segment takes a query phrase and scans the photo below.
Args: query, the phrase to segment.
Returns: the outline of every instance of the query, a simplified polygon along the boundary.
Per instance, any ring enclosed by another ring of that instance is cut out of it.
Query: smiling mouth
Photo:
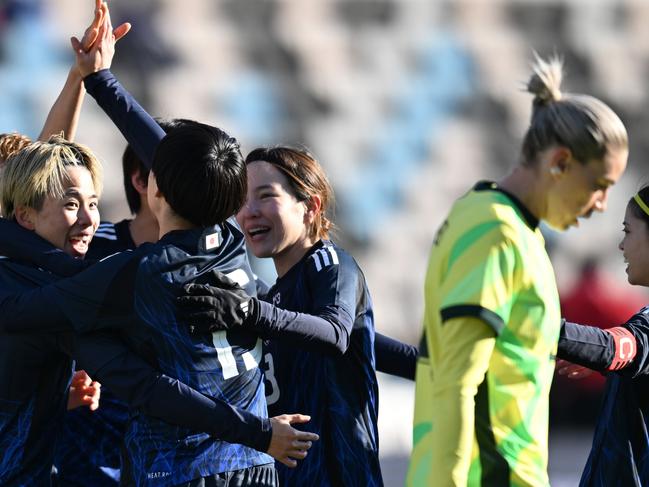
[[[270,230],[270,227],[260,226],[258,227],[254,227],[248,230],[247,234],[248,233],[249,237],[253,239],[261,235],[267,234]]]
[[[87,250],[88,247],[92,238],[91,236],[87,235],[71,237],[70,236],[69,241],[73,248],[78,251],[79,249],[83,250]]]

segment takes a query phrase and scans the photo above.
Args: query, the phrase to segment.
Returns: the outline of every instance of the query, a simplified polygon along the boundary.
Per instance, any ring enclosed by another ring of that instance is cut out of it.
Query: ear
[[[27,229],[33,231],[35,230],[35,211],[33,208],[25,207],[20,206],[16,209],[15,213],[15,217],[18,224]]]
[[[320,213],[322,202],[320,195],[312,195],[310,199],[304,202],[306,207],[305,218],[305,222],[310,224],[314,221],[316,216]]]
[[[148,181],[148,176],[144,178],[140,169],[139,169],[132,173],[130,178],[131,183],[137,192],[141,195],[146,195],[147,191]]]
[[[563,176],[563,174],[569,170],[573,160],[571,149],[561,146],[553,150],[550,157],[549,166],[549,172],[554,179],[557,179]]]

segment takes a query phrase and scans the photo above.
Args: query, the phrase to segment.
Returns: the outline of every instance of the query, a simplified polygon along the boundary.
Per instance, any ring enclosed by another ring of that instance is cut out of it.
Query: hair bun
[[[562,96],[560,88],[563,76],[563,60],[557,56],[550,57],[548,61],[543,60],[537,53],[534,53],[535,61],[532,67],[533,73],[526,86],[527,91],[535,95],[535,103],[549,104],[561,100]]]

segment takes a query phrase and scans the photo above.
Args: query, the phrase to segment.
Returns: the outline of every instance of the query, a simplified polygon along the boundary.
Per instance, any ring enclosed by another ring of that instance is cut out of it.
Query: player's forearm
[[[210,434],[216,438],[233,443],[240,443],[263,452],[267,451],[272,435],[270,419],[257,417],[253,414],[230,405],[223,401],[205,396],[189,386],[175,379],[162,374],[137,355],[131,352],[115,333],[103,332],[80,335],[71,354],[81,367],[131,408],[140,410],[144,413],[175,425]]]
[[[561,328],[557,354],[559,358],[599,371],[614,371],[623,369],[631,365],[636,355],[637,346],[634,334],[625,327],[616,327],[608,329],[603,329],[564,321]]]
[[[375,337],[375,342],[376,370],[388,374],[415,381],[415,375],[418,351],[417,347],[398,341],[376,332]]]
[[[18,293],[3,293],[0,297],[0,331],[13,333],[48,332],[66,331],[72,330],[72,324],[61,310],[52,294],[48,292],[51,288],[46,286]]]
[[[50,111],[38,140],[47,140],[51,135],[63,132],[66,139],[72,141],[75,137],[82,105],[85,93],[81,76],[75,64],[70,70],[65,83],[59,95],[53,105]]]
[[[32,263],[43,269],[47,270],[58,276],[65,277],[71,276],[87,268],[93,262],[88,260],[76,259],[66,254],[61,250],[55,247],[32,231],[25,229],[12,220],[0,218],[0,255],[21,261]]]
[[[349,345],[349,331],[353,325],[351,318],[344,314],[332,309],[319,316],[285,310],[258,299],[255,304],[255,315],[247,325],[262,337],[293,341],[311,350],[340,354],[344,354]]]
[[[166,134],[157,123],[138,103],[132,96],[119,82],[109,70],[105,69],[86,76],[84,82],[87,92],[96,100],[98,104],[111,119],[146,166],[151,169],[156,148]]]
[[[232,443],[237,443],[245,445],[262,452],[267,452],[272,435],[271,421],[267,418],[261,418],[249,412],[213,398],[209,398],[183,383],[175,379],[162,375],[152,389],[150,395],[142,409],[145,413],[159,418],[167,422],[209,434],[218,439]]]

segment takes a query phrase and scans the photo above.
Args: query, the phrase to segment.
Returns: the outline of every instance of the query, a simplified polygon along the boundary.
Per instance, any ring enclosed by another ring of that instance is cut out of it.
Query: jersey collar
[[[497,182],[489,181],[479,181],[473,188],[474,191],[494,191],[502,193],[509,199],[510,199],[514,206],[518,209],[527,225],[533,230],[537,229],[539,225],[539,219],[533,215],[531,211],[515,196],[509,192],[498,186]]]

